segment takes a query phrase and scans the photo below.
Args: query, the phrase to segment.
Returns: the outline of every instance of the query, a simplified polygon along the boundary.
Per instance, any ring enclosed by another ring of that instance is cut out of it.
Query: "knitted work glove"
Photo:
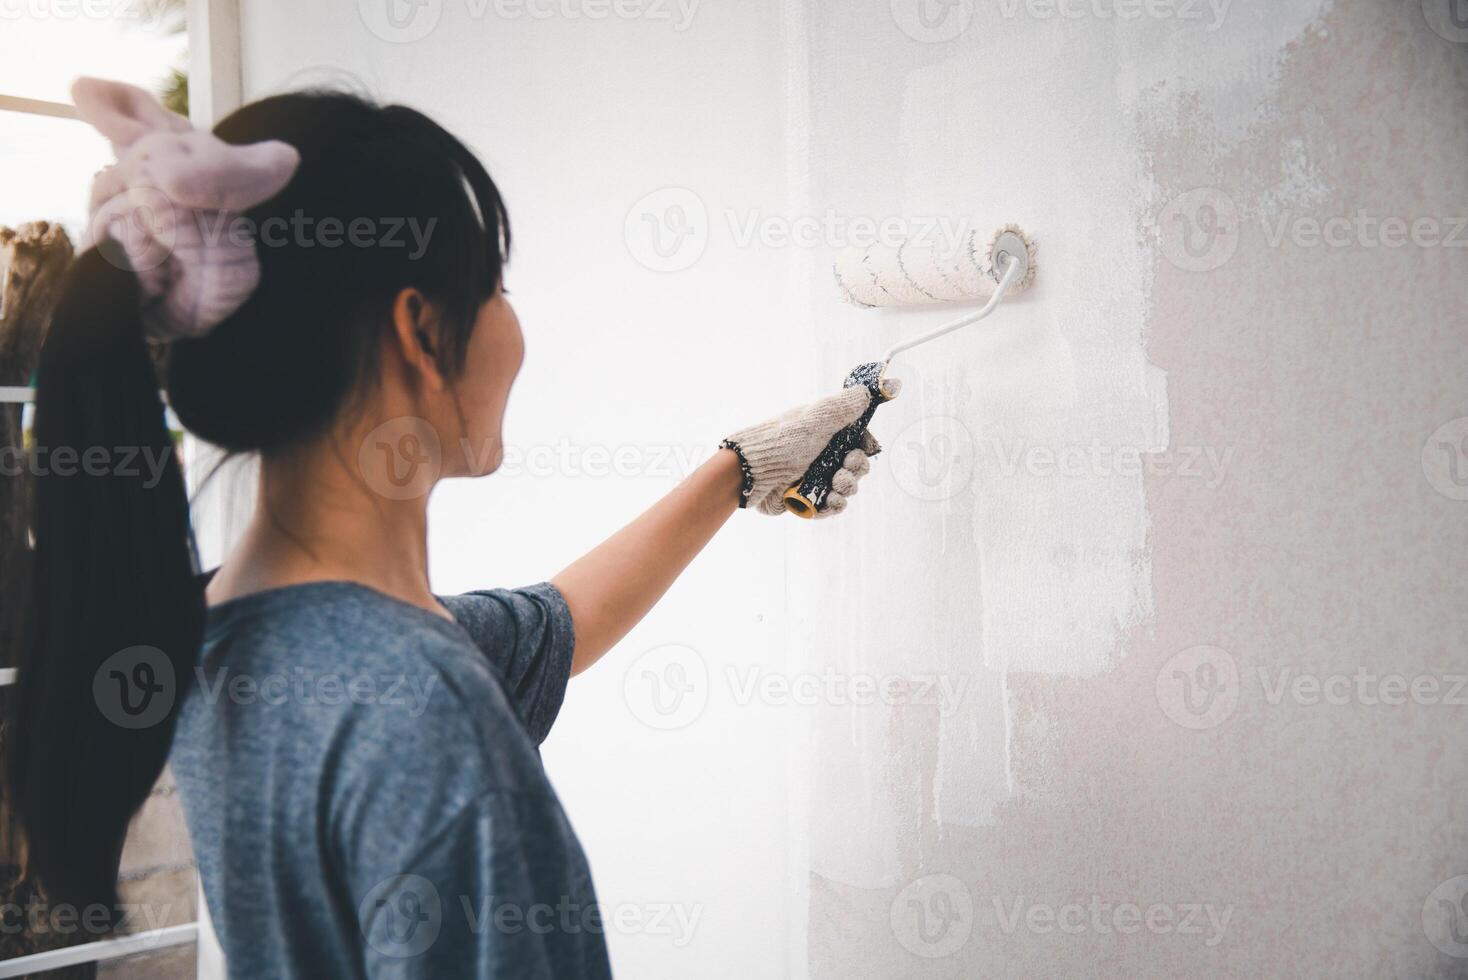
[[[788,411],[777,418],[737,431],[720,445],[738,453],[745,477],[741,507],[752,506],[765,515],[785,514],[784,491],[798,482],[839,431],[859,422],[877,397],[865,384],[857,384],[811,404]],[[869,457],[880,453],[880,445],[870,432],[862,431],[855,447],[844,453],[822,508],[809,516],[828,517],[843,512],[850,497],[857,492],[859,479],[870,470]],[[894,379],[880,382],[887,401],[900,392],[900,382]]]

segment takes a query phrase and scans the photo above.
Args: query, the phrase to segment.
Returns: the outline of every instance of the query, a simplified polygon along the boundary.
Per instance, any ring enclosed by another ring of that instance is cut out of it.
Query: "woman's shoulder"
[[[247,595],[209,608],[201,659],[206,662],[227,647],[235,661],[244,658],[303,660],[322,667],[370,669],[424,660],[438,662],[445,650],[473,650],[472,640],[456,622],[358,583],[346,581],[325,581],[296,584]],[[475,661],[455,657],[445,663],[450,668]]]
[[[499,758],[512,749],[519,722],[505,691],[470,637],[457,623],[352,582],[324,582],[291,586],[251,595],[212,607],[194,682],[195,700],[224,705],[234,727],[300,728],[300,733],[334,741],[370,764],[391,755],[410,759],[414,753],[454,746],[463,767],[474,768],[488,753]]]

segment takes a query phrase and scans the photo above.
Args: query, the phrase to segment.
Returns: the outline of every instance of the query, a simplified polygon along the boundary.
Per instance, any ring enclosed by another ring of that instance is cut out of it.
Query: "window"
[[[155,93],[171,108],[205,123],[237,105],[239,93],[238,14],[235,0],[0,0],[0,33],[7,41],[0,67],[0,224],[11,227],[43,219],[60,224],[75,244],[86,231],[88,194],[93,174],[113,160],[107,141],[77,119],[69,97],[72,80],[82,74],[127,81]],[[144,976],[189,968],[200,926],[190,920],[196,886],[191,861],[155,852],[163,844],[184,840],[168,821],[181,821],[170,787],[161,785],[137,819],[155,828],[130,840],[123,861],[124,879],[147,880],[147,893],[166,896],[175,912],[145,931],[55,948],[51,942],[29,947],[23,942],[0,945],[0,978],[27,975],[80,964],[105,962],[108,977]],[[0,389],[0,408],[12,412],[32,398],[20,379]],[[199,976],[222,975],[205,947],[199,960]],[[16,671],[0,668],[0,688],[14,683]],[[0,878],[15,870],[0,853]]]
[[[180,86],[187,66],[188,41],[183,0],[117,0],[113,2],[74,2],[0,4],[0,27],[11,40],[0,63],[0,157],[5,163],[0,189],[0,224],[12,226],[37,219],[60,221],[75,242],[85,228],[87,196],[91,175],[112,159],[106,141],[76,119],[69,103],[69,87],[76,76],[86,74],[129,81],[162,96],[170,96],[171,107],[186,110],[186,86]]]

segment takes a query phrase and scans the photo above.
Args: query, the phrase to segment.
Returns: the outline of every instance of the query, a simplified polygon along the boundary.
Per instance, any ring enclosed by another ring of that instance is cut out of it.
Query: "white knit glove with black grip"
[[[868,388],[858,385],[732,434],[722,444],[739,454],[745,477],[742,507],[752,507],[764,514],[775,516],[785,513],[784,490],[797,483],[836,433],[860,419],[873,398]],[[880,445],[870,432],[865,433],[859,447],[848,452],[831,482],[831,490],[824,509],[816,512],[815,517],[830,517],[845,510],[849,498],[857,492],[859,480],[870,470],[869,458],[880,452]],[[888,400],[897,396],[902,383],[894,378],[881,382]]]

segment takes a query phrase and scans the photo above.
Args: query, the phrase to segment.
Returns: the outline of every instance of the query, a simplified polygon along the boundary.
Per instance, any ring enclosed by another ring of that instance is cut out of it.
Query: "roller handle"
[[[848,453],[862,447],[867,428],[878,406],[889,399],[882,386],[881,380],[887,361],[877,361],[860,365],[852,370],[843,383],[843,389],[864,385],[872,396],[865,411],[857,420],[835,433],[822,451],[809,466],[802,478],[784,491],[783,502],[788,512],[809,520],[825,510],[835,474],[840,470]]]

